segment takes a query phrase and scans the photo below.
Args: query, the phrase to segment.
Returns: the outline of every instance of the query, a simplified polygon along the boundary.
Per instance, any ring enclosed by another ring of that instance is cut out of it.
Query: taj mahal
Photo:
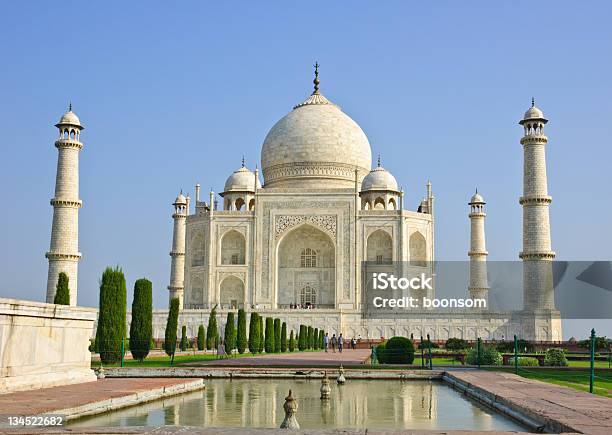
[[[315,68],[314,91],[273,126],[262,143],[260,169],[248,169],[244,162],[226,179],[222,192],[202,194],[198,183],[193,200],[181,192],[172,205],[173,239],[170,255],[169,298],[178,298],[181,309],[179,324],[187,326],[189,336],[196,336],[198,325],[206,323],[213,306],[223,319],[225,312],[241,308],[286,321],[288,328],[296,329],[303,323],[320,325],[330,333],[342,333],[347,337],[430,336],[437,341],[453,337],[495,339],[517,336],[532,340],[561,340],[561,321],[554,302],[551,243],[545,150],[548,140],[544,133],[545,116],[533,102],[520,121],[524,134],[520,141],[524,155],[523,196],[518,200],[523,210],[523,284],[515,289],[523,295],[523,309],[515,311],[450,312],[442,315],[423,310],[394,318],[363,317],[362,263],[384,265],[402,261],[410,270],[432,272],[435,256],[435,210],[432,184],[424,179],[421,202],[405,205],[403,192],[393,174],[383,168],[379,157],[373,162],[371,146],[365,132],[340,107],[321,94],[318,64]],[[70,109],[56,125],[60,135],[55,144],[59,151],[50,250],[46,253],[49,263],[47,301],[52,303],[59,272],[65,272],[70,278],[71,304],[76,306],[78,265],[81,257],[78,246],[78,211],[82,204],[78,191],[78,156],[83,147],[80,118]],[[468,297],[486,298],[488,290],[485,233],[485,199],[477,192],[466,205],[466,229],[471,235],[469,248],[470,278],[463,286]],[[154,337],[162,338],[168,310],[154,310]]]

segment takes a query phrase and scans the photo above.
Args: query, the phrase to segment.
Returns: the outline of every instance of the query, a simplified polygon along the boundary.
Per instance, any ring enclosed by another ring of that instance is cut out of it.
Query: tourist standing
[[[325,333],[324,340],[323,339],[324,345],[324,349],[326,353],[328,352],[329,342],[329,340],[328,333]]]
[[[342,333],[340,333],[338,339],[338,349],[341,354],[343,347],[343,338]]]
[[[337,342],[337,339],[335,334],[334,333],[331,339],[331,345],[333,353],[335,353],[336,346]]]
[[[357,342],[355,338],[353,337],[351,340],[351,346],[354,351],[356,348]]]

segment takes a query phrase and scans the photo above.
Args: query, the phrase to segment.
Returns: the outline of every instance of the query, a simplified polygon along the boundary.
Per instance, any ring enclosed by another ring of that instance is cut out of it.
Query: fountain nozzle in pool
[[[297,401],[293,398],[292,394],[292,390],[290,388],[288,396],[285,399],[284,408],[285,414],[285,418],[281,424],[279,428],[295,430],[301,429],[295,415],[297,411],[298,407]]]

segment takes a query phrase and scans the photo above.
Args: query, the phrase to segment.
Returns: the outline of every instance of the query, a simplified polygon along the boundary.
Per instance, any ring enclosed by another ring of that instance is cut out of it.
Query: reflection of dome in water
[[[275,124],[267,135],[263,143],[261,156],[265,187],[354,187],[356,168],[359,172],[360,181],[369,171],[371,166],[371,151],[369,142],[365,134],[355,121],[343,113],[341,109],[318,92],[318,78],[315,78],[315,92]]]

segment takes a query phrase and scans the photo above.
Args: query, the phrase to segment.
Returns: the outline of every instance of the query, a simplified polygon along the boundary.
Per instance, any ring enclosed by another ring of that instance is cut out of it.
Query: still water
[[[332,392],[330,400],[320,401],[320,381],[287,379],[208,379],[204,390],[173,397],[71,422],[68,426],[151,426],[174,425],[210,427],[279,427],[284,417],[283,404],[290,387],[298,403],[297,419],[302,428],[384,428],[445,429],[517,431],[526,429],[507,418],[469,400],[441,382],[431,381],[349,380],[342,387],[331,381]]]

